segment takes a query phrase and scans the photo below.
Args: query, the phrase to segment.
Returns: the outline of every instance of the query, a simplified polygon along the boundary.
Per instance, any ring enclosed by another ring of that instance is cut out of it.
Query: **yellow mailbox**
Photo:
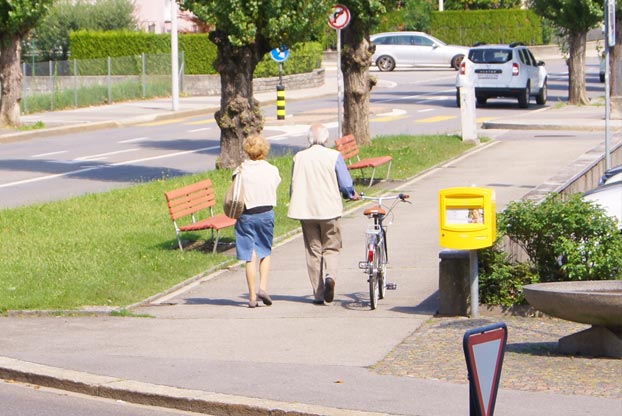
[[[485,188],[471,187],[457,187],[441,190],[439,194],[440,208],[440,245],[446,248],[455,249],[477,249],[492,246],[496,237],[496,203],[494,190]]]

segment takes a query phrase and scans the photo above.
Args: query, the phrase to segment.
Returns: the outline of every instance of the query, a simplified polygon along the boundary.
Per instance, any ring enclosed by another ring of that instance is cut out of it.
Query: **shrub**
[[[511,202],[502,213],[498,214],[498,240],[492,248],[479,251],[481,302],[508,306],[526,303],[521,293],[523,285],[537,282],[579,280],[602,280],[622,278],[622,234],[618,228],[617,220],[607,215],[603,209],[594,203],[582,199],[580,194],[576,194],[564,200],[559,194],[551,194],[540,203],[528,200]],[[524,250],[528,257],[526,262],[516,262],[501,247],[505,236]]]

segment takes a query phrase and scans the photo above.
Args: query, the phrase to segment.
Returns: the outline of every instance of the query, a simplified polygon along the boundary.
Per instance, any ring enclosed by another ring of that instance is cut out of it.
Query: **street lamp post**
[[[171,10],[171,37],[172,81],[172,110],[176,112],[179,108],[179,96],[178,51],[177,15],[177,4],[175,0],[170,0]]]

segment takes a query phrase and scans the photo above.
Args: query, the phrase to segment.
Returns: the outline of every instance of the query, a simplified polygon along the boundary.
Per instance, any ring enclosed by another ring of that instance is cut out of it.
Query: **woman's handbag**
[[[237,169],[233,175],[233,180],[229,188],[226,193],[223,206],[225,215],[231,218],[237,219],[241,216],[244,209],[244,192],[242,180],[242,173],[241,169]]]

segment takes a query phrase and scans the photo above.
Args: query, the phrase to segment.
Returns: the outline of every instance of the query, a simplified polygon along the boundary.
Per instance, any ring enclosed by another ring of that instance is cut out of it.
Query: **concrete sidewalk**
[[[11,316],[0,319],[0,378],[17,380],[117,399],[223,415],[242,414],[340,415],[379,414],[450,416],[468,413],[468,389],[465,365],[462,380],[448,381],[415,367],[415,355],[424,352],[434,366],[441,366],[450,354],[461,355],[462,339],[445,339],[447,352],[434,341],[412,337],[435,321],[438,297],[438,191],[447,187],[476,185],[495,188],[498,209],[538,188],[603,142],[602,134],[579,129],[590,120],[602,129],[602,108],[569,108],[563,112],[553,107],[540,112],[543,121],[559,118],[571,134],[545,134],[524,129],[524,121],[517,123],[521,130],[495,131],[496,140],[409,180],[387,184],[388,191],[411,193],[413,204],[398,204],[388,235],[391,259],[389,280],[397,283],[397,291],[389,291],[376,310],[369,310],[367,280],[357,266],[363,254],[362,240],[367,220],[360,214],[364,204],[347,204],[348,211],[343,220],[344,247],[334,302],[327,306],[313,305],[305,267],[303,244],[298,234],[274,248],[269,291],[275,303],[270,307],[248,308],[243,268],[226,269],[202,278],[133,310],[151,318],[95,316]],[[537,363],[556,362],[548,374],[536,382],[539,388],[519,388],[510,376],[506,386],[503,373],[496,407],[497,415],[516,416],[622,415],[622,390],[605,397],[591,394],[589,387],[599,380],[585,379],[568,362],[542,357]],[[92,125],[99,123],[130,123],[141,117],[171,117],[167,99],[46,115],[46,123],[58,122],[57,128]],[[574,393],[546,388],[546,378],[579,379],[580,386]],[[515,347],[519,342],[535,342],[540,335],[528,323],[521,333],[528,341],[523,341],[510,331],[507,345]],[[183,111],[204,111],[214,97],[181,100]],[[479,320],[457,319],[446,324],[479,326],[504,317],[487,316]],[[311,91],[300,91],[300,97],[334,92],[334,85]],[[513,359],[538,360],[528,353],[506,356],[510,368]],[[527,380],[534,376],[528,367],[511,377]],[[617,360],[605,360],[605,366],[622,372]],[[540,117],[529,113],[529,123],[537,124]],[[569,358],[592,366],[590,358]],[[390,366],[404,370],[379,371]]]

